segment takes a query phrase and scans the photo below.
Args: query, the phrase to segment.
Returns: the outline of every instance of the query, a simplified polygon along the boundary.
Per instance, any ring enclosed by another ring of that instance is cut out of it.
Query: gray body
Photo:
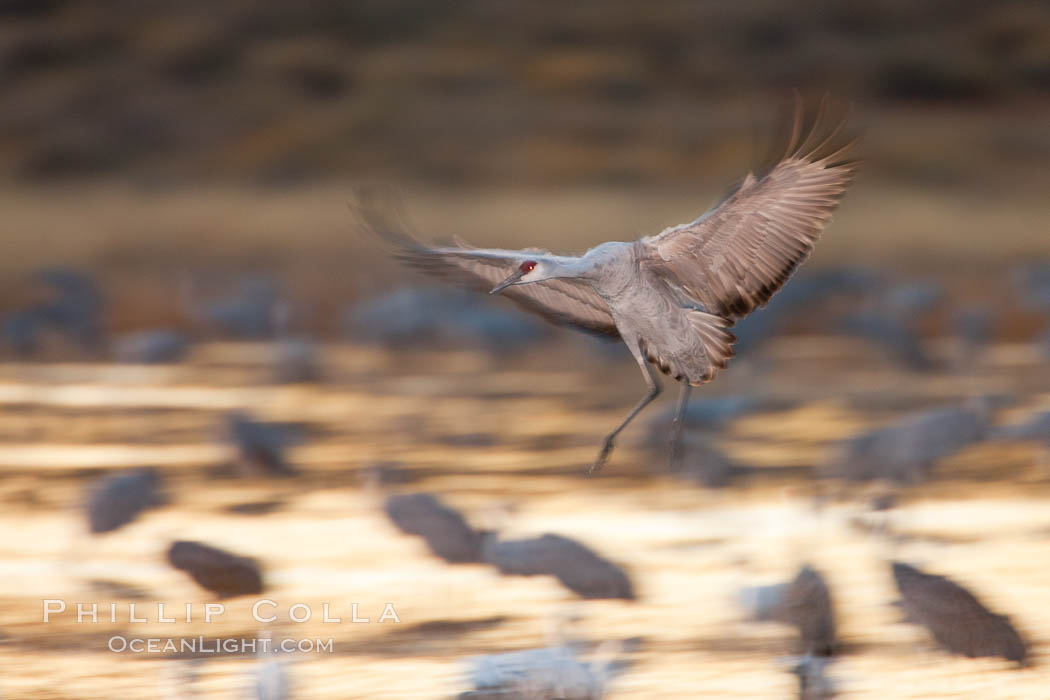
[[[731,325],[767,303],[808,256],[852,179],[856,163],[842,159],[851,145],[834,146],[842,124],[827,133],[823,105],[809,133],[803,137],[800,109],[786,154],[763,176],[748,174],[732,194],[713,209],[693,221],[632,242],[605,242],[576,257],[535,250],[478,249],[463,244],[436,248],[421,243],[369,201],[360,209],[365,225],[396,246],[396,256],[412,266],[480,290],[499,293],[555,323],[596,334],[622,339],[643,372],[647,393],[620,424],[606,436],[592,470],[602,467],[622,429],[662,391],[649,366],[655,366],[682,384],[677,413],[680,417],[688,401],[689,388],[709,381],[733,357]],[[677,464],[681,421],[677,418],[672,432],[671,462]]]
[[[710,380],[717,366],[721,366],[732,353],[730,346],[735,338],[725,328],[731,324],[716,316],[705,312],[702,305],[691,300],[643,262],[647,250],[637,242],[616,242],[603,244],[588,251],[580,260],[581,276],[589,281],[594,290],[607,304],[621,337],[640,365],[645,359],[675,379],[695,386]],[[711,339],[718,343],[725,359],[718,359],[708,350]]]

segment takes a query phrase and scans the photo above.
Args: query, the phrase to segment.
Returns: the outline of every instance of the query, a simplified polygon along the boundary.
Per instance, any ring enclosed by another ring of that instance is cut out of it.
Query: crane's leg
[[[604,438],[598,457],[587,473],[591,473],[601,469],[613,449],[615,439],[620,432],[650,403],[661,393],[662,388],[643,357],[636,351],[631,349],[642,370],[648,390],[647,394],[637,404],[620,424]]]
[[[670,449],[670,469],[672,473],[677,471],[680,466],[681,456],[681,436],[686,410],[688,404],[691,386],[686,380],[682,384],[672,427]]]

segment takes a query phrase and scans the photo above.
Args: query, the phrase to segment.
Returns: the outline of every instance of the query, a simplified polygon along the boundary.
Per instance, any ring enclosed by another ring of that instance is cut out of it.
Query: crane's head
[[[533,260],[525,260],[518,267],[515,272],[491,290],[489,294],[495,294],[500,292],[509,286],[539,281],[549,278],[544,273],[544,265],[540,262]]]

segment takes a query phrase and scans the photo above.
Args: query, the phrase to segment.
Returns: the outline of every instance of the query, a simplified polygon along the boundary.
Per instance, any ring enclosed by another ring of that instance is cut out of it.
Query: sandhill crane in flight
[[[641,369],[648,391],[621,423],[606,436],[591,471],[601,468],[612,450],[617,436],[661,391],[661,385],[649,367],[650,363],[682,384],[671,440],[671,466],[678,462],[682,414],[691,388],[711,380],[733,355],[734,336],[729,329],[736,321],[766,303],[808,256],[852,180],[857,162],[847,158],[853,141],[841,146],[842,123],[829,130],[823,103],[805,137],[801,108],[797,109],[786,154],[768,171],[759,177],[749,173],[730,196],[695,220],[635,241],[602,243],[580,256],[565,256],[534,249],[512,250],[474,248],[461,243],[448,247],[431,247],[412,237],[375,206],[364,201],[361,212],[365,226],[397,246],[396,256],[409,265],[492,294],[500,293],[552,322],[624,341]]]

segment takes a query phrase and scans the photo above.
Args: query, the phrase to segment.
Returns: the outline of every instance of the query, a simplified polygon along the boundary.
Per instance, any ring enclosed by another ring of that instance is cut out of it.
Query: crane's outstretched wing
[[[420,270],[479,291],[487,292],[510,275],[524,260],[549,253],[538,250],[479,249],[462,244],[452,247],[429,247],[397,227],[373,208],[365,206],[362,211],[368,228],[396,246],[395,256],[402,261]],[[612,338],[619,338],[619,333],[607,305],[587,283],[568,277],[508,287],[500,294],[553,323]]]
[[[858,163],[844,159],[853,142],[838,149],[833,145],[842,127],[841,123],[826,136],[820,136],[823,108],[807,137],[800,140],[801,118],[796,117],[787,154],[766,174],[757,178],[750,172],[736,190],[713,209],[691,223],[680,225],[641,240],[644,263],[702,305],[706,311],[735,320],[764,305],[808,256],[851,181]]]

